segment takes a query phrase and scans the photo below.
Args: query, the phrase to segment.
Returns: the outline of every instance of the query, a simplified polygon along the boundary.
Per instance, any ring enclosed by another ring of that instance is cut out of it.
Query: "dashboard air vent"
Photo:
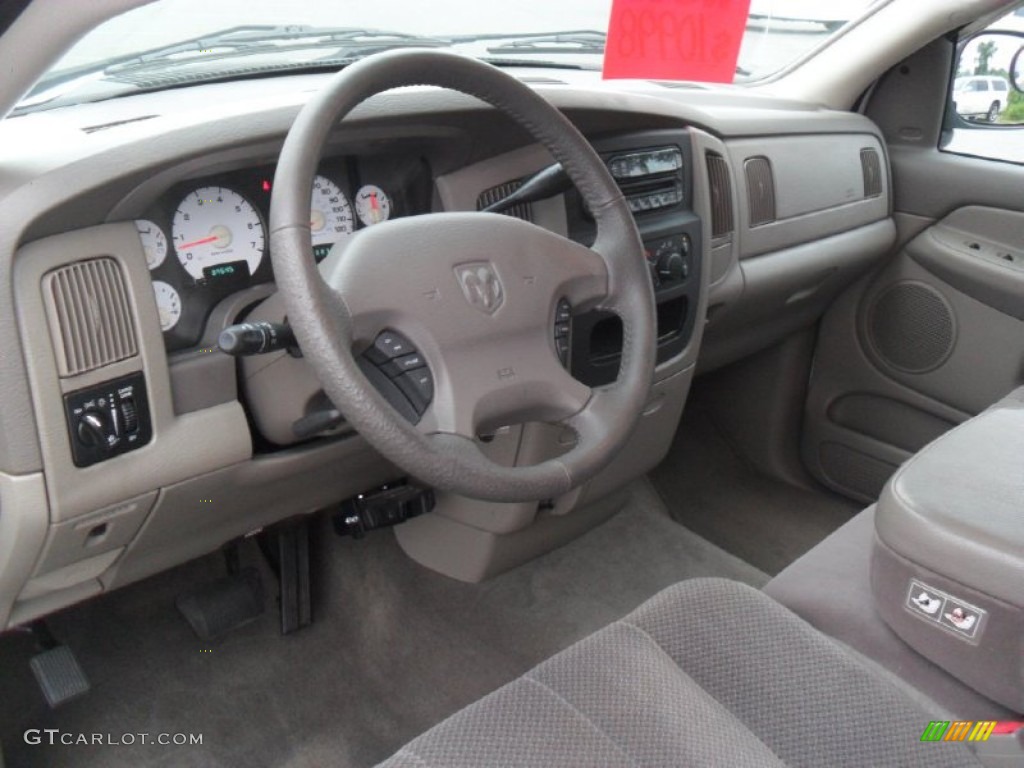
[[[776,200],[772,167],[768,158],[761,156],[746,159],[744,167],[746,178],[749,208],[750,227],[755,227],[776,221]]]
[[[882,194],[881,165],[879,155],[875,149],[869,148],[863,148],[860,153],[863,177],[864,189],[864,198],[876,197]]]
[[[706,157],[711,203],[712,236],[716,238],[731,234],[734,228],[731,182],[729,167],[725,160],[719,153],[707,152]]]
[[[514,180],[488,189],[480,194],[477,201],[477,210],[482,210],[495,203],[507,197],[522,186],[522,180]],[[512,206],[501,213],[530,222],[533,220],[531,203],[520,203]]]
[[[126,286],[121,268],[113,258],[103,257],[75,263],[50,272],[43,279],[43,287],[60,375],[66,377],[90,371],[133,356],[137,354],[137,337]]]

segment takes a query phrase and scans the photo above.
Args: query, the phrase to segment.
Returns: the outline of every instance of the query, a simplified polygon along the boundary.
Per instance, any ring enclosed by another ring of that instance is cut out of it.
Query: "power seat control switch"
[[[78,467],[86,467],[142,447],[151,441],[152,431],[144,375],[137,373],[67,394],[64,399],[73,463]]]
[[[396,410],[412,423],[417,423],[432,402],[434,391],[433,377],[424,357],[405,336],[393,330],[385,330],[378,335],[374,341],[356,360],[361,370],[380,393]]]

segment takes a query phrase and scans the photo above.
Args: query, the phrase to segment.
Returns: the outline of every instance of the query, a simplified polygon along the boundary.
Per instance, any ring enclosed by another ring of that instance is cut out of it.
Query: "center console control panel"
[[[683,129],[640,132],[592,141],[593,145],[602,157],[625,197],[639,230],[657,307],[658,333],[658,363],[664,362],[681,353],[687,346],[696,323],[702,264],[701,221],[693,210],[693,165],[689,132]],[[612,382],[618,374],[622,341],[622,326],[618,317],[608,312],[592,312],[574,317],[572,328],[571,370],[574,376],[591,387]],[[590,246],[595,235],[595,223],[581,201],[570,199],[568,203],[570,238]]]

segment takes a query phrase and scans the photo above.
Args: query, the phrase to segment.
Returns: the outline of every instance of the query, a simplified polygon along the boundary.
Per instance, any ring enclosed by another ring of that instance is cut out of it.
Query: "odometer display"
[[[174,214],[172,228],[172,240],[178,260],[191,277],[197,281],[204,279],[206,269],[234,262],[245,262],[250,276],[259,268],[265,252],[265,237],[263,223],[256,209],[238,193],[230,189],[219,187],[202,187],[191,192],[182,200]]]

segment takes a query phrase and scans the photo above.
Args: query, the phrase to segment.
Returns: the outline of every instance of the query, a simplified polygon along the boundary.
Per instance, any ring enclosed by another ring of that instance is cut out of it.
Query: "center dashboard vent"
[[[714,152],[707,152],[706,157],[711,203],[711,213],[712,237],[717,238],[731,234],[734,229],[734,217],[729,166],[722,155]]]
[[[523,180],[519,179],[501,184],[486,190],[480,194],[477,200],[477,211],[483,210],[493,204],[506,198],[522,186]],[[532,207],[531,203],[518,203],[506,209],[501,213],[530,222],[533,221]]]
[[[43,278],[43,289],[53,344],[56,351],[59,372],[62,377],[78,375],[137,355],[137,335],[127,289],[121,268],[114,258],[102,257],[71,264],[49,272]]]
[[[750,227],[756,227],[776,221],[776,198],[773,171],[770,162],[765,156],[747,158],[744,164],[747,188]]]

